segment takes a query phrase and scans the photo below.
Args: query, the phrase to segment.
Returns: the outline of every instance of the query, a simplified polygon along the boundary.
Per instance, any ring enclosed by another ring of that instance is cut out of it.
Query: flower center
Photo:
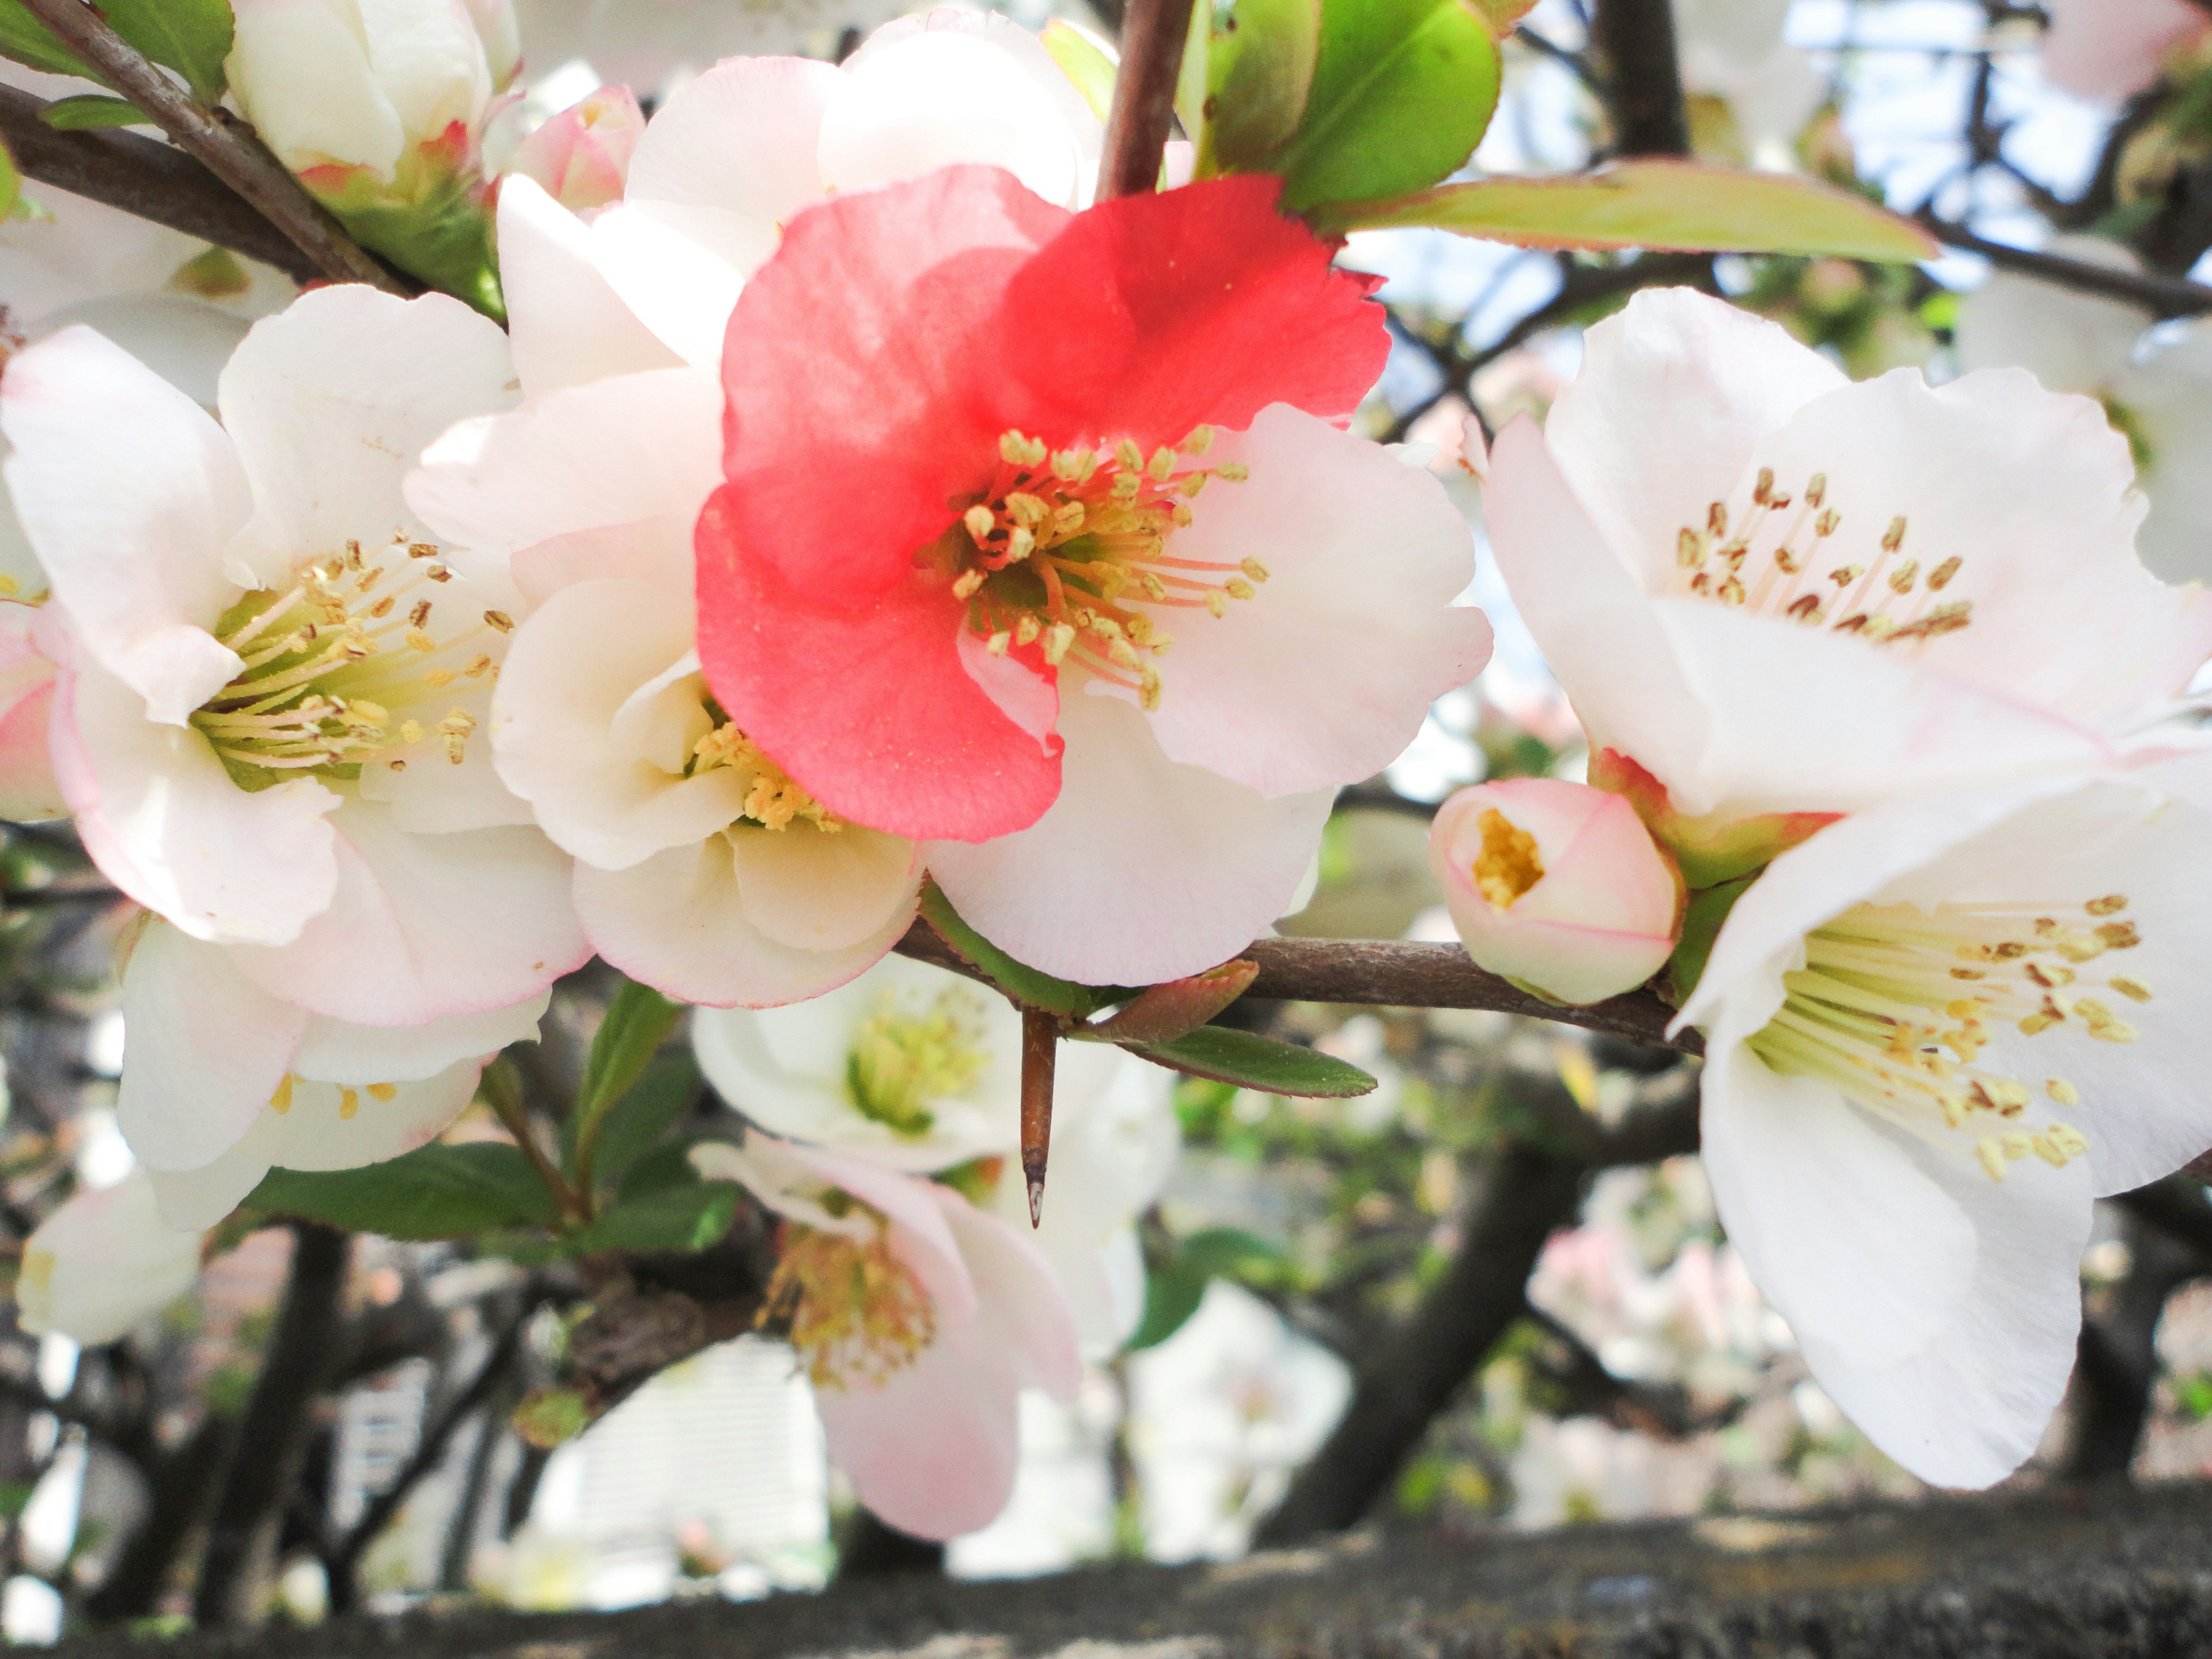
[[[846,822],[829,811],[731,721],[717,702],[707,697],[702,704],[711,723],[710,729],[696,741],[684,775],[696,776],[724,768],[736,772],[744,787],[741,822],[779,831],[796,819],[804,819],[827,833],[842,832]]]
[[[337,1085],[339,1118],[349,1121],[356,1115],[363,1092],[379,1103],[388,1103],[397,1096],[397,1086],[391,1083],[373,1083],[360,1089]],[[280,1115],[289,1113],[294,1103],[295,1075],[288,1073],[281,1079],[268,1103],[270,1109]]]
[[[916,1358],[935,1337],[933,1307],[915,1273],[890,1248],[887,1228],[878,1216],[872,1234],[864,1240],[787,1220],[781,1230],[781,1253],[756,1323],[788,1315],[790,1342],[807,1358],[811,1381],[818,1388],[842,1388],[856,1380],[865,1386],[879,1385]]]
[[[988,1060],[977,998],[960,987],[950,987],[939,993],[928,1006],[918,1009],[888,993],[859,1027],[847,1064],[847,1089],[858,1111],[902,1135],[915,1139],[927,1134],[935,1122],[927,1102],[964,1093],[982,1073]]]
[[[1505,911],[1543,878],[1544,872],[1534,836],[1516,826],[1496,808],[1486,808],[1476,821],[1482,837],[1482,848],[1472,866],[1473,884],[1494,910]]]
[[[1151,659],[1165,654],[1174,641],[1158,629],[1157,611],[1202,609],[1218,619],[1232,600],[1249,599],[1270,573],[1257,558],[1231,564],[1171,556],[1166,550],[1174,531],[1192,522],[1188,502],[1214,477],[1235,483],[1249,476],[1241,464],[1186,467],[1182,455],[1202,455],[1213,441],[1211,428],[1200,427],[1175,448],[1162,447],[1147,458],[1127,439],[1111,447],[1050,450],[1042,441],[1012,430],[1001,436],[998,475],[931,552],[948,559],[956,595],[967,603],[967,625],[994,654],[1036,645],[1048,666],[1072,659],[1094,673],[1136,692],[1146,710],[1158,708],[1162,681]]]
[[[458,765],[477,721],[462,708],[450,705],[447,688],[462,678],[490,682],[499,672],[490,653],[477,647],[486,634],[506,634],[514,624],[503,612],[489,610],[453,621],[426,590],[453,580],[433,544],[396,541],[373,561],[353,542],[343,556],[303,567],[291,589],[249,591],[216,623],[217,638],[243,659],[243,670],[191,717],[241,789],[259,790],[304,772],[349,781],[365,763],[386,761],[398,769],[434,746]]]
[[[2027,1118],[2034,1094],[2027,1082],[1976,1065],[1992,1024],[2008,1022],[2027,1037],[2070,1025],[2102,1042],[2134,1042],[2138,1032],[2116,1012],[2115,998],[2147,1004],[2153,994],[2141,981],[2112,970],[2107,957],[2142,943],[2134,922],[2115,920],[2129,901],[2117,894],[2091,901],[2071,917],[2029,907],[1943,904],[1929,912],[1911,905],[1858,905],[1806,938],[1806,967],[1784,976],[1785,1003],[1748,1045],[1772,1071],[1826,1081],[1864,1107],[1921,1132],[1941,1128],[1972,1136],[1975,1154],[1992,1180],[2002,1180],[2007,1164],[2033,1154],[2058,1168],[2088,1150],[2088,1141],[2071,1124],[2056,1120],[2038,1129]],[[2063,1077],[2048,1076],[2041,1091],[2063,1109],[2079,1106],[2080,1092]]]
[[[1772,468],[1760,468],[1747,507],[1732,514],[1729,502],[1711,502],[1705,526],[1679,530],[1674,595],[1699,597],[1884,644],[1930,640],[1969,626],[1972,600],[1939,599],[1960,572],[1962,560],[1952,555],[1923,572],[1923,560],[1908,551],[1909,521],[1902,514],[1890,520],[1871,563],[1850,562],[1829,544],[1843,522],[1839,511],[1827,504],[1827,474],[1814,473],[1797,495],[1777,490]]]

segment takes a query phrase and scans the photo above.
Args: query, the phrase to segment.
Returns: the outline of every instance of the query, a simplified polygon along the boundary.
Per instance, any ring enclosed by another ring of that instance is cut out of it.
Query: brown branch
[[[24,176],[134,215],[272,266],[300,282],[320,278],[324,274],[313,261],[205,167],[167,143],[118,130],[58,131],[41,118],[46,102],[12,88],[0,86],[0,135]]]
[[[2160,319],[2212,313],[2212,287],[2179,277],[2106,267],[2041,251],[2020,248],[1985,239],[1925,210],[1916,220],[1945,245],[1983,256],[1997,267],[2045,279],[2057,285],[2140,306]]]
[[[1173,117],[1173,101],[1193,7],[1193,0],[1131,0],[1122,24],[1122,53],[1105,130],[1097,194],[1099,200],[1149,192],[1156,187]]]
[[[1670,0],[1597,0],[1591,27],[1592,42],[1604,61],[1608,103],[1620,155],[1689,155],[1689,133]]]
[[[1408,1006],[1496,1010],[1571,1024],[1639,1043],[1668,1047],[1687,1054],[1703,1054],[1702,1036],[1692,1030],[1670,1038],[1665,1031],[1675,1012],[1652,993],[1639,990],[1581,1009],[1552,1005],[1477,967],[1457,945],[1399,941],[1268,938],[1237,954],[1257,962],[1261,969],[1248,994],[1257,999]],[[927,924],[917,922],[896,947],[901,953],[978,979],[986,976],[962,961]]]
[[[22,0],[27,8],[184,149],[233,190],[310,258],[317,272],[331,281],[363,283],[399,293],[412,293],[349,237],[336,219],[310,196],[250,130],[243,130],[198,103],[114,31],[85,0]]]

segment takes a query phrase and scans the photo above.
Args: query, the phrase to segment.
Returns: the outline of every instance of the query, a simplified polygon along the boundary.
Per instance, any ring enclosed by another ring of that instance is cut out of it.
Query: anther
[[[1903,514],[1893,518],[1885,532],[1881,542],[1882,550],[1886,553],[1893,553],[1900,548],[1907,534],[1907,520]]]
[[[995,517],[987,507],[979,503],[969,507],[963,516],[963,522],[971,538],[980,544],[992,534],[996,526]]]
[[[979,590],[985,578],[985,572],[977,568],[969,568],[956,579],[951,587],[955,599],[965,601]]]
[[[514,625],[511,617],[501,611],[487,609],[483,614],[484,622],[496,631],[504,634],[511,632]]]

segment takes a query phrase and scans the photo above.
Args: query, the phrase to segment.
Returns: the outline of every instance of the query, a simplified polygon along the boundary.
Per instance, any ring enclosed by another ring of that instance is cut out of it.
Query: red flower
[[[1043,203],[997,168],[965,166],[807,209],[739,298],[726,337],[726,478],[697,526],[699,647],[708,684],[733,722],[837,814],[915,839],[985,840],[1031,825],[1060,793],[1057,665],[1069,659],[1154,702],[1158,681],[1146,658],[1149,618],[1115,604],[1134,585],[1155,605],[1219,607],[1250,587],[1236,572],[1173,559],[1167,537],[1207,469],[1183,459],[1203,452],[1211,428],[1242,428],[1273,404],[1333,418],[1346,415],[1379,373],[1389,347],[1371,279],[1331,270],[1329,247],[1276,209],[1273,179],[1222,179],[1071,213]],[[1066,557],[1027,556],[1080,525],[1086,547]]]

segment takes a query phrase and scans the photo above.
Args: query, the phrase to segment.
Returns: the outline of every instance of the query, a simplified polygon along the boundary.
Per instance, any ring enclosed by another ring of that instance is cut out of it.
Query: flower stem
[[[1122,54],[1106,126],[1097,195],[1100,201],[1155,190],[1173,116],[1173,104],[1194,0],[1130,0],[1122,29]]]
[[[503,1060],[485,1070],[481,1092],[528,1162],[565,1220],[584,1221],[591,1218],[589,1202],[563,1176],[537,1139],[517,1078]]]

